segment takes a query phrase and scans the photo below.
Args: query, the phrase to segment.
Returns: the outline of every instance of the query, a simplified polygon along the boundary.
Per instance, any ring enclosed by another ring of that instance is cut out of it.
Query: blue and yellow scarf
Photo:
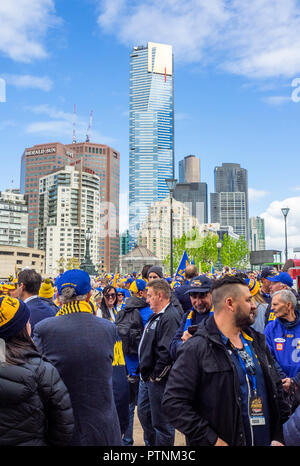
[[[91,306],[89,302],[83,301],[73,301],[63,305],[59,311],[57,312],[56,316],[65,315],[80,312],[85,312],[93,314],[93,311]]]

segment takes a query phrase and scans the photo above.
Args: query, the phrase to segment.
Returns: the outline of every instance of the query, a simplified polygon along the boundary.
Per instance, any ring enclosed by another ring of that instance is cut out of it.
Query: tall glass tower
[[[173,59],[172,46],[163,44],[148,42],[147,46],[134,46],[130,56],[130,117],[129,140],[129,221],[130,247],[134,247],[137,237],[137,232],[147,217],[149,208],[153,202],[164,199],[169,193],[165,180],[174,176],[174,124]]]

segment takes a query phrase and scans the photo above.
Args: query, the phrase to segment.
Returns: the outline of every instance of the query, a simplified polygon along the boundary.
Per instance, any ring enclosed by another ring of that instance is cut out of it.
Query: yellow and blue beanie
[[[41,285],[39,292],[39,296],[45,298],[53,298],[54,294],[54,289],[51,282],[49,278],[46,278],[44,282]]]
[[[145,280],[141,279],[136,279],[138,280],[133,281],[129,289],[131,291],[135,294],[136,294],[140,291],[144,291],[147,286],[147,282]]]
[[[254,279],[245,279],[246,282],[250,291],[251,295],[252,296],[256,295],[260,288],[260,286],[259,282]]]
[[[0,296],[0,337],[6,341],[19,333],[26,325],[30,317],[30,313],[29,309],[25,303],[18,299],[7,296]]]

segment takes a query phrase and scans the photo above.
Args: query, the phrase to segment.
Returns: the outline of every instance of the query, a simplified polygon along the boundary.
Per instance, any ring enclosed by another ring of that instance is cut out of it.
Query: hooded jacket
[[[43,446],[47,445],[60,446],[68,445],[72,438],[74,426],[73,412],[68,391],[55,367],[37,353],[33,352],[28,354],[28,362],[22,365],[0,364],[0,446]]]

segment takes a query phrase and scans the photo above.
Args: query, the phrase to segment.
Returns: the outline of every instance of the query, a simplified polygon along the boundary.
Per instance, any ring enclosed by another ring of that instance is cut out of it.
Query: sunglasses
[[[208,293],[209,292],[191,292],[190,295],[193,298],[197,298],[197,297],[201,298],[201,299],[206,297]]]
[[[116,296],[116,294],[114,293],[110,293],[112,294],[105,294],[104,296],[109,299],[110,298],[115,298]]]
[[[121,297],[126,296],[122,293],[117,293],[117,296],[123,296]]]

